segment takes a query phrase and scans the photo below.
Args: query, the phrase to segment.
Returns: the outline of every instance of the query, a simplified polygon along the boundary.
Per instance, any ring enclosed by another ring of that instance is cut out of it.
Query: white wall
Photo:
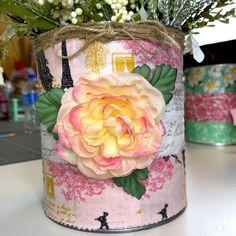
[[[224,24],[220,22],[214,22],[215,27],[207,27],[197,30],[200,34],[194,36],[200,45],[204,45],[209,44],[226,41],[232,40],[236,39],[236,18],[231,18],[229,24]]]

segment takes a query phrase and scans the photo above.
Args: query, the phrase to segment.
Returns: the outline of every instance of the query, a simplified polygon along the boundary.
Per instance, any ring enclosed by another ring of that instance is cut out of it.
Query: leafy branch
[[[12,17],[18,21],[20,23],[24,22],[33,28],[42,31],[50,30],[60,25],[46,16],[42,14],[37,10],[33,8],[31,8],[28,4],[21,0],[1,0],[0,3],[0,12],[4,13]]]

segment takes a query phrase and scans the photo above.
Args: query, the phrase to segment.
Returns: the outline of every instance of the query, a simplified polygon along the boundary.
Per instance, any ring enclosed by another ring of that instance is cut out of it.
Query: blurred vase
[[[233,121],[235,119],[236,97],[236,64],[220,64],[216,65],[210,65],[185,69],[185,91],[186,89],[185,98],[185,133],[186,141],[206,144],[221,145],[236,144],[236,127]]]

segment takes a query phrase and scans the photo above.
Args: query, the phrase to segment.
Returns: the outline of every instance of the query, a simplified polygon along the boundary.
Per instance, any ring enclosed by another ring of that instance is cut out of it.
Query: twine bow
[[[140,48],[146,53],[154,55],[158,53],[157,51],[153,52],[148,50],[141,44],[140,40],[144,40],[149,41],[154,43],[158,43],[164,46],[168,46],[173,44],[180,48],[184,48],[184,36],[182,32],[176,29],[170,28],[165,27],[160,23],[156,21],[141,21],[143,22],[131,23],[84,23],[80,25],[70,25],[59,28],[52,31],[47,32],[37,37],[34,42],[34,48],[35,54],[50,47],[54,48],[54,45],[58,43],[67,39],[74,38],[84,39],[85,41],[82,47],[71,55],[59,57],[64,58],[70,59],[78,55],[83,51],[87,49],[89,46],[97,41],[104,43],[110,42],[114,40],[124,40],[126,39],[135,40]]]

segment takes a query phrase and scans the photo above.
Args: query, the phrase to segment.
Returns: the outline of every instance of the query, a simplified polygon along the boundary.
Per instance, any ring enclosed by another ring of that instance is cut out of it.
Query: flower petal
[[[85,175],[92,178],[103,179],[128,175],[137,168],[140,169],[144,168],[150,164],[159,150],[163,131],[160,120],[165,108],[165,103],[162,95],[159,90],[151,86],[142,76],[132,73],[113,73],[115,74],[98,76],[92,75],[83,75],[77,81],[74,88],[68,89],[62,97],[62,105],[58,114],[57,124],[54,129],[58,131],[59,138],[57,145],[57,152],[59,156],[71,163],[76,164],[81,172]]]
[[[143,169],[150,165],[153,161],[155,158],[156,154],[154,154],[144,157],[138,157],[134,160],[136,160],[136,166],[137,164],[136,168],[139,169]]]
[[[116,139],[115,137],[109,134],[107,134],[104,140],[101,152],[102,156],[109,158],[115,157],[119,156],[119,152],[117,144]]]
[[[77,155],[70,149],[68,149],[62,146],[60,142],[57,141],[56,144],[56,152],[59,157],[64,160],[68,162],[73,165],[76,165],[77,161]]]
[[[109,167],[107,168],[111,169],[118,168],[116,167],[120,164],[121,158],[122,157],[109,158],[105,158],[101,156],[99,156],[95,158],[96,163],[103,167]]]
[[[65,148],[70,149],[71,147],[71,143],[70,145],[69,138],[70,136],[68,132],[60,126],[57,129],[57,131],[59,139],[60,144],[64,146]]]
[[[88,177],[96,179],[105,179],[112,178],[112,176],[110,172],[106,170],[101,170],[95,162],[91,159],[78,159],[77,164],[78,168],[82,174],[83,174]]]
[[[81,104],[79,105],[75,106],[77,107],[72,108],[70,112],[69,121],[77,131],[81,131],[82,127],[81,128],[82,123],[81,125],[81,120],[88,115],[88,110],[85,108],[86,104]]]
[[[94,157],[98,155],[98,149],[97,147],[93,147],[93,150],[91,145],[90,148],[92,149],[88,150],[88,146],[86,150],[86,148],[81,140],[81,139],[80,135],[76,135],[72,137],[70,137],[70,141],[72,149],[79,157],[84,158],[90,158]]]
[[[122,158],[120,168],[118,169],[111,170],[109,171],[113,174],[112,175],[116,177],[125,176],[129,175],[133,170],[135,170],[137,165],[136,162],[135,158]]]

